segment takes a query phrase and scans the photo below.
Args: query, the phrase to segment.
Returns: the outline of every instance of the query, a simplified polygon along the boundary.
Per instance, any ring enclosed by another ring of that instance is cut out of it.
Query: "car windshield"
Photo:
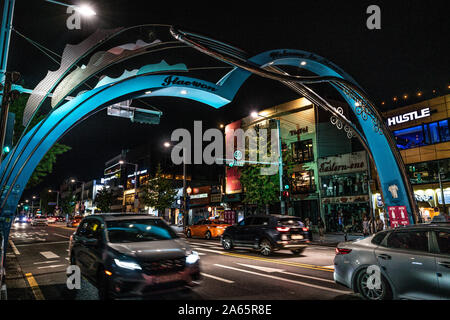
[[[277,223],[280,226],[299,227],[304,227],[304,225],[301,221],[300,219],[294,218],[281,218],[283,219],[279,219]]]
[[[123,220],[109,221],[106,223],[108,236],[111,243],[115,243],[136,242],[166,240],[174,239],[178,237],[174,231],[166,224],[162,221],[157,219],[130,219],[128,220]]]

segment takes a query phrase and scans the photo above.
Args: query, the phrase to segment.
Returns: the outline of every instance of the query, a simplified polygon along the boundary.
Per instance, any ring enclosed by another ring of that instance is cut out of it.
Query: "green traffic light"
[[[289,189],[289,185],[286,184],[284,187],[287,191]]]
[[[3,151],[5,153],[9,153],[10,151],[10,147],[8,146],[4,146]]]

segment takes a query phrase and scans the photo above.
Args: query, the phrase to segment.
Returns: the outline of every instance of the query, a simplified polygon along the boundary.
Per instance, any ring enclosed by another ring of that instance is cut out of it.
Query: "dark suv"
[[[276,215],[265,215],[263,216],[252,216],[244,219],[237,224],[231,226],[226,229],[221,239],[222,245],[225,250],[230,250],[234,247],[248,247],[259,250],[262,254],[266,256],[270,255],[273,251],[283,249],[289,249],[295,254],[301,254],[309,241],[309,230],[304,225],[299,218],[290,216]]]
[[[184,240],[180,239],[169,225],[160,218],[137,214],[100,214],[87,216],[82,220],[76,232],[70,238],[69,251],[71,265],[76,265],[80,267],[81,274],[97,287],[100,299],[108,299],[118,297],[140,297],[158,292],[182,288],[188,285],[193,287],[200,278],[199,257],[197,253],[191,250]]]

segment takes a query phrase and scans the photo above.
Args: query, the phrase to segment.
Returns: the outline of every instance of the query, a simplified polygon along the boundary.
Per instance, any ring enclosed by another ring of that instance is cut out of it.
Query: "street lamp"
[[[83,205],[83,210],[84,208],[83,202],[84,198],[84,191],[85,183],[84,181],[80,181],[72,178],[70,181],[72,183],[81,183],[81,205]]]
[[[137,210],[138,213],[139,211],[139,203],[135,200],[138,200],[137,182],[137,176],[138,168],[138,164],[127,162],[123,160],[120,160],[119,163],[121,165],[126,164],[130,165],[134,165],[134,185],[135,195],[134,199],[135,205],[134,205]]]
[[[53,190],[49,189],[48,192],[51,193],[57,193],[57,201],[56,206],[59,210],[59,198],[60,192],[56,190]]]
[[[82,15],[88,17],[96,15],[96,12],[89,6],[85,4],[79,5],[72,5],[68,4],[53,0],[45,0],[48,2],[60,5],[67,7],[73,7],[75,11],[76,11]]]
[[[279,140],[279,144],[278,148],[279,156],[278,163],[279,161],[279,193],[280,203],[281,215],[285,214],[285,203],[282,196],[284,190],[283,185],[283,166],[282,153],[282,149],[281,145],[282,143],[281,139],[280,120],[278,119],[272,119],[276,121],[277,127],[278,136]],[[260,117],[265,119],[267,120],[271,120],[271,119],[255,111],[251,112],[251,117],[254,118]]]
[[[186,202],[186,152],[185,148],[181,147],[177,145],[178,146],[173,146],[174,150],[175,148],[183,150],[183,221],[185,227],[187,225]],[[164,147],[168,148],[172,146],[169,142],[165,142],[164,145]]]

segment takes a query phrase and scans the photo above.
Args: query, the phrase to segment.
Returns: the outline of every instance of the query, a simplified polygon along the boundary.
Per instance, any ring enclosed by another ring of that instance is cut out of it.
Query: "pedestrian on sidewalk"
[[[368,236],[369,234],[369,230],[370,226],[369,225],[369,221],[368,221],[366,216],[364,216],[363,219],[362,225],[363,229],[363,233],[364,237]]]
[[[313,240],[312,231],[312,222],[309,218],[305,218],[305,227],[307,227],[309,231],[309,240],[311,241]]]
[[[380,217],[381,216],[377,216],[376,219],[376,232],[382,231],[384,228],[384,224]]]
[[[320,216],[319,219],[318,225],[320,241],[322,242],[324,237],[324,227],[325,225],[322,218]]]

